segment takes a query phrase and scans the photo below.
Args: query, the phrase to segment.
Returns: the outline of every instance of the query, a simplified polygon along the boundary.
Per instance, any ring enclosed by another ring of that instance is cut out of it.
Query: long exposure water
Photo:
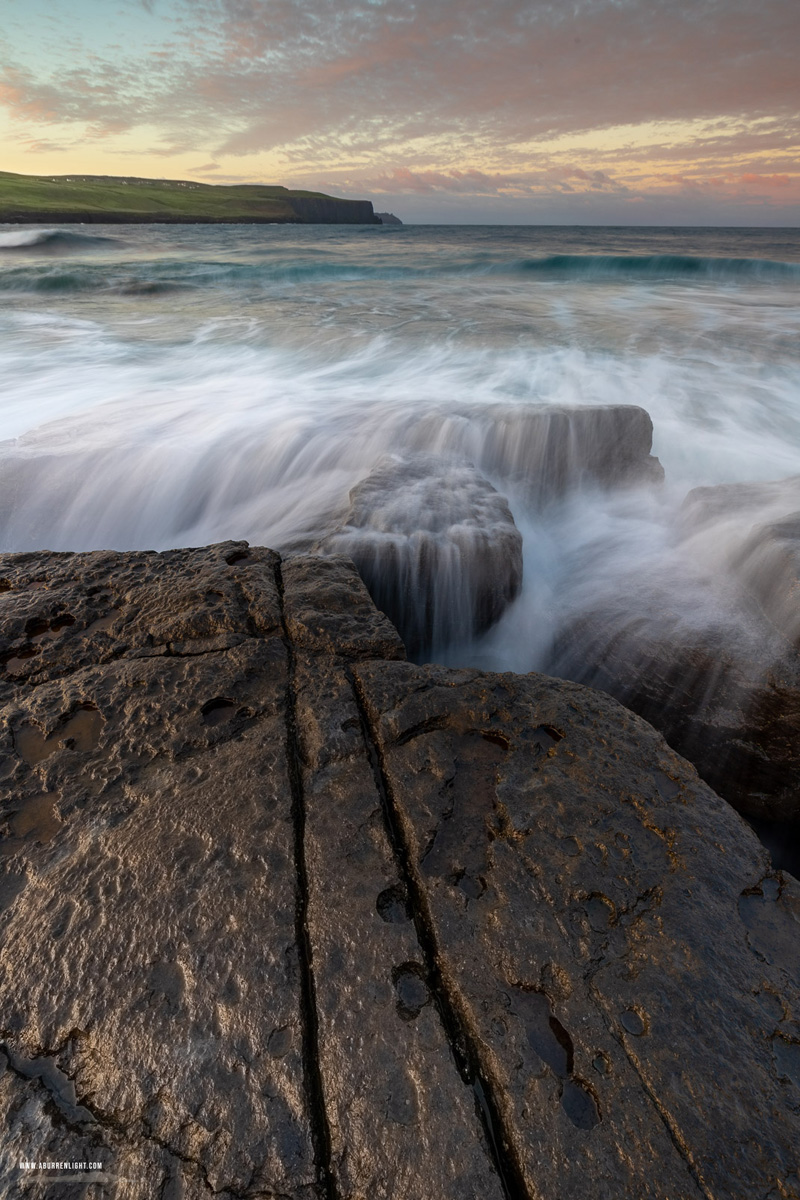
[[[545,227],[147,226],[0,227],[0,548],[6,551],[169,548],[236,538],[287,550],[311,546],[333,528],[351,489],[387,456],[409,451],[468,456],[507,499],[524,540],[523,591],[496,626],[479,638],[433,647],[433,658],[492,669],[563,671],[563,633],[590,612],[612,613],[619,627],[709,632],[766,669],[782,650],[765,632],[753,632],[751,609],[742,602],[730,569],[752,525],[786,514],[786,496],[766,494],[696,530],[686,527],[685,496],[699,485],[800,477],[800,230]],[[649,412],[666,483],[613,490],[575,489],[542,507],[502,469],[503,455],[485,453],[497,412],[505,413],[502,438],[514,440],[513,414],[539,406],[603,406],[639,405]]]

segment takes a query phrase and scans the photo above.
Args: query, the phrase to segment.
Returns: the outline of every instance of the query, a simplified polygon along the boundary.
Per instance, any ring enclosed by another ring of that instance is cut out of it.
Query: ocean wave
[[[68,270],[51,268],[44,270],[17,269],[0,274],[0,292],[57,294],[84,293],[94,293],[99,295],[150,296],[185,290],[193,286],[192,280],[177,280],[173,278],[155,278],[140,274],[120,274],[116,268],[113,273],[102,270],[82,269],[78,268]]]
[[[753,258],[732,258],[683,255],[572,255],[560,254],[541,258],[520,260],[511,267],[513,271],[532,274],[550,279],[606,280],[705,280],[725,282],[771,280],[785,282],[800,281],[800,264]]]
[[[12,231],[0,233],[0,252],[39,252],[64,253],[91,247],[100,244],[112,244],[119,243],[119,239],[98,235],[93,235],[58,229],[26,228],[17,228]]]
[[[269,294],[278,291],[339,285],[453,282],[470,278],[508,279],[585,284],[622,283],[703,283],[795,286],[800,280],[800,264],[755,258],[735,258],[682,255],[584,255],[561,254],[516,259],[479,254],[465,258],[447,254],[412,256],[403,264],[376,256],[375,262],[360,254],[353,262],[308,256],[305,248],[296,255],[274,254],[253,261],[185,260],[176,255],[151,263],[131,257],[128,261],[22,265],[0,272],[0,292],[155,294],[185,288]],[[59,245],[65,254],[73,241],[11,243],[2,239],[38,236],[77,240],[79,244],[108,239],[38,230],[11,235],[0,233],[0,250]]]

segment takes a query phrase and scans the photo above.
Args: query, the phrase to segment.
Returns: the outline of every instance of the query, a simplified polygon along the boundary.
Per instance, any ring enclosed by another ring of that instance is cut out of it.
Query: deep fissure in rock
[[[326,1200],[339,1200],[332,1164],[331,1138],[320,1066],[319,1027],[312,947],[308,929],[309,890],[305,851],[306,810],[302,782],[297,725],[296,665],[294,647],[286,625],[284,599],[284,587],[281,566],[279,561],[275,567],[276,584],[280,602],[282,633],[287,648],[288,669],[286,731],[287,765],[292,796],[292,812],[296,882],[296,940],[300,968],[304,1072],[317,1176]]]
[[[514,1149],[510,1134],[493,1093],[489,1073],[482,1066],[479,1050],[442,974],[437,939],[422,883],[414,867],[411,851],[403,835],[400,816],[393,796],[377,738],[371,726],[358,681],[348,669],[348,675],[360,717],[365,745],[381,802],[387,834],[409,901],[418,942],[424,960],[428,984],[456,1065],[463,1079],[471,1087],[491,1158],[507,1200],[533,1200],[525,1182],[524,1173]]]

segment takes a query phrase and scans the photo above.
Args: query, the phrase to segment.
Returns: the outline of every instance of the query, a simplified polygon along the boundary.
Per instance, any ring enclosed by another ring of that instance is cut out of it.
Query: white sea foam
[[[470,457],[508,498],[526,539],[524,594],[499,627],[478,646],[463,651],[487,664],[526,669],[542,665],[562,616],[624,586],[636,608],[632,577],[657,578],[687,619],[714,621],[721,601],[701,582],[709,567],[675,548],[675,516],[686,491],[700,484],[800,475],[800,380],[796,294],[788,285],[724,287],[652,281],[598,286],[580,280],[567,284],[499,276],[466,284],[440,265],[423,283],[378,278],[367,284],[339,278],[309,290],[296,283],[214,284],[185,296],[109,301],[93,293],[78,300],[52,299],[0,311],[0,378],[2,382],[0,543],[4,549],[165,548],[239,537],[278,548],[309,544],[324,531],[349,491],[386,454],[408,449]],[[486,414],[510,406],[639,404],[652,415],[655,451],[666,469],[667,485],[659,492],[578,495],[544,513],[535,511],[507,470]],[[182,282],[181,263],[172,244],[160,272]],[[289,234],[274,234],[285,258]],[[143,277],[154,268],[143,260],[134,265]]]

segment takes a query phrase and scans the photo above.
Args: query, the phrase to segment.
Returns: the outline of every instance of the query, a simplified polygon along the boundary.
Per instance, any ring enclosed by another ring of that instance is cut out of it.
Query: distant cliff
[[[228,186],[176,180],[157,180],[133,177],[89,176],[29,176],[0,172],[0,223],[320,223],[379,224],[370,201],[336,199],[321,193],[290,190],[278,185],[255,184]]]
[[[375,213],[375,215],[383,225],[401,225],[403,224],[402,220],[392,213],[386,212]]]
[[[346,200],[322,196],[296,196],[292,195],[288,202],[297,214],[299,220],[305,223],[330,223],[381,224],[380,220],[373,210],[373,204],[369,201]]]

